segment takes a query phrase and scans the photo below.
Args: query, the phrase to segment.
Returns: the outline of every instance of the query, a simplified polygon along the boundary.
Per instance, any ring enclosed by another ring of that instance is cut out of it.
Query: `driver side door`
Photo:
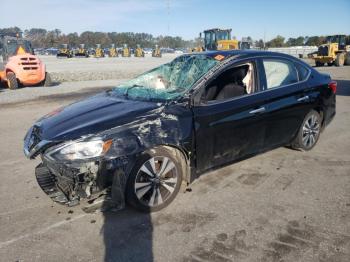
[[[263,146],[263,141],[265,133],[265,122],[262,115],[264,103],[264,96],[259,93],[260,88],[258,67],[255,60],[249,60],[236,63],[232,66],[239,66],[240,64],[249,62],[254,65],[255,87],[255,93],[247,94],[222,100],[202,101],[193,107],[194,125],[195,130],[196,158],[197,170],[199,173],[214,167],[227,164],[231,162],[259,152]],[[233,69],[230,65],[226,70]]]

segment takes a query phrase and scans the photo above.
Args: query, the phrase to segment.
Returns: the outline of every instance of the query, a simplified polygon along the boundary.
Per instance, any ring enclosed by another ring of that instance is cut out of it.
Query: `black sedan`
[[[40,156],[42,161],[36,168],[36,178],[41,187],[54,201],[71,206],[83,202],[86,207],[100,202],[117,209],[123,208],[126,202],[142,211],[157,211],[168,205],[176,196],[182,184],[189,184],[203,172],[285,145],[302,150],[310,150],[315,146],[323,129],[335,117],[335,104],[336,82],[332,81],[329,75],[321,74],[299,59],[283,54],[259,51],[237,51],[217,51],[182,55],[170,62],[143,74],[113,89],[51,112],[36,122],[30,129],[24,139],[24,153],[30,159]]]

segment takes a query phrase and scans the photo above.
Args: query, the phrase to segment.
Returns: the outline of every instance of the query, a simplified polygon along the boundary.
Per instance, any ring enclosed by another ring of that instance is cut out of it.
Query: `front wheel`
[[[8,88],[13,90],[18,88],[19,86],[19,84],[15,74],[13,72],[9,72],[9,74],[8,72],[6,76],[7,78],[7,82]]]
[[[343,53],[338,53],[340,54],[337,54],[334,64],[338,67],[339,67],[343,66],[345,61],[345,57]]]
[[[126,196],[127,202],[140,211],[149,212],[161,210],[171,203],[176,196],[181,186],[183,174],[182,173],[182,160],[177,158],[171,151],[164,148],[156,148],[158,149],[151,150],[140,156],[136,162],[129,176],[126,191]]]
[[[305,151],[311,150],[316,144],[320,136],[322,119],[320,115],[317,111],[313,110],[311,110],[305,117],[296,137],[292,143],[292,148],[299,149],[301,149]]]

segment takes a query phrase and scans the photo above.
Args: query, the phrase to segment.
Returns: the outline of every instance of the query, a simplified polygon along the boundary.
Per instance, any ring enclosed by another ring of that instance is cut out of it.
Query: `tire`
[[[183,176],[182,159],[177,157],[172,151],[165,148],[158,148],[144,153],[137,159],[128,178],[126,189],[126,201],[135,208],[143,212],[152,212],[161,210],[170,204],[174,199],[178,193],[181,186]]]
[[[9,72],[9,74],[8,72],[6,76],[7,78],[7,84],[9,89],[13,90],[18,88],[19,86],[19,84],[15,74],[13,72]]]
[[[45,80],[43,81],[43,85],[44,87],[48,87],[52,85],[52,80],[50,75],[47,71],[45,74]]]
[[[314,110],[311,110],[305,117],[299,130],[297,135],[291,145],[292,148],[296,149],[300,149],[304,151],[308,151],[312,149],[316,144],[318,141],[321,131],[322,118],[318,112]]]
[[[348,52],[346,56],[345,63],[343,64],[347,65],[350,65],[350,52]]]
[[[337,67],[340,67],[344,65],[344,63],[345,57],[343,53],[339,53],[339,55],[338,53],[334,63]]]
[[[318,61],[316,61],[316,67],[319,67],[324,66],[324,63],[322,63]]]

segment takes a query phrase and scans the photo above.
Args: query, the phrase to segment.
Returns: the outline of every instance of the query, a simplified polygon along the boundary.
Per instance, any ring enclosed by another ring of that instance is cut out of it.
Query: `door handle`
[[[309,96],[303,96],[305,97],[298,98],[297,101],[300,102],[301,102],[309,100]]]
[[[259,108],[251,111],[248,113],[253,114],[261,113],[265,112],[265,107],[261,107]]]

